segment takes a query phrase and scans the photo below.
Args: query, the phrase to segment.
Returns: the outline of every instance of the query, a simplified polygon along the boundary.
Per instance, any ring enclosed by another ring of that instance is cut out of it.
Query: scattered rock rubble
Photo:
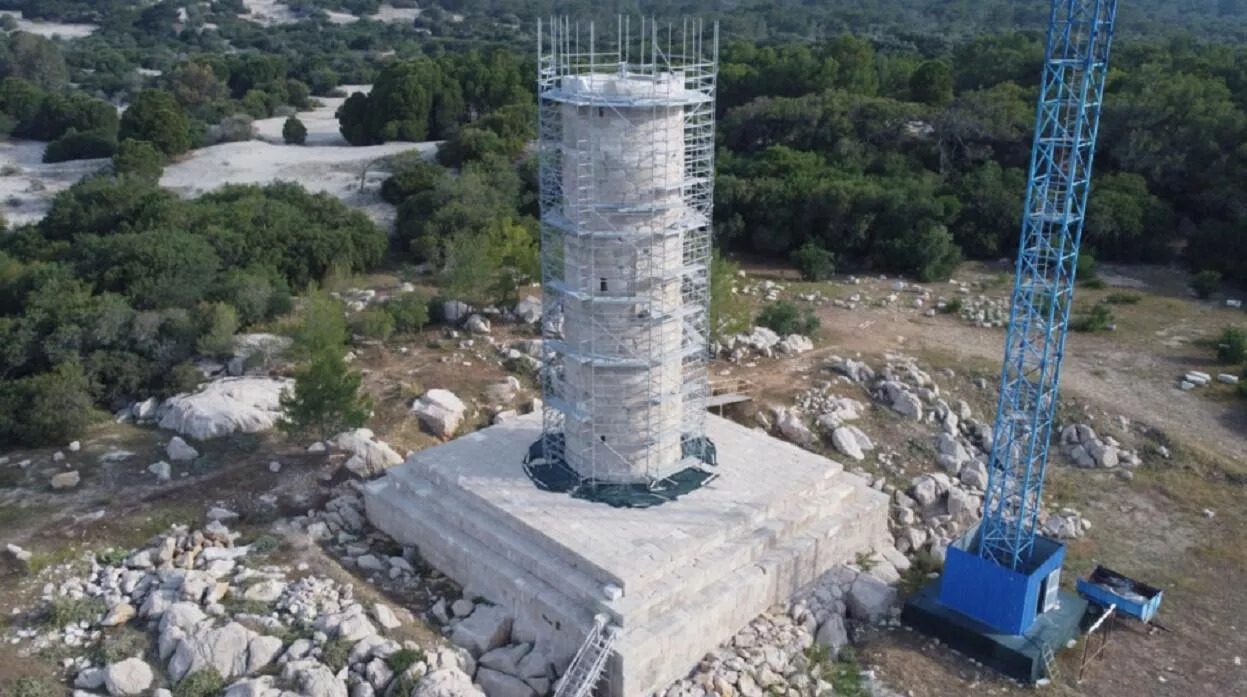
[[[945,396],[937,382],[910,357],[886,353],[884,364],[877,370],[863,361],[833,356],[826,367],[840,378],[811,387],[798,396],[794,407],[773,409],[769,419],[762,413],[759,420],[764,428],[776,428],[785,438],[806,448],[816,447],[824,438],[838,453],[854,461],[864,461],[873,454],[879,466],[895,480],[909,481],[906,487],[889,484],[886,476],[875,477],[871,485],[892,496],[890,519],[896,549],[905,554],[925,554],[941,563],[949,544],[979,521],[987,482],[992,440],[992,425],[975,419],[968,402]],[[843,388],[861,388],[879,408],[889,409],[907,421],[931,427],[930,459],[917,477],[897,465],[898,453],[880,449],[862,429],[848,422],[859,420],[870,407],[842,393]],[[1139,455],[1112,438],[1101,439],[1089,426],[1071,424],[1060,431],[1063,451],[1076,466],[1132,468],[1142,464]],[[1042,511],[1038,522],[1042,533],[1067,540],[1084,535],[1091,525],[1071,508],[1056,512]],[[822,438],[807,425],[808,420],[817,426]]]

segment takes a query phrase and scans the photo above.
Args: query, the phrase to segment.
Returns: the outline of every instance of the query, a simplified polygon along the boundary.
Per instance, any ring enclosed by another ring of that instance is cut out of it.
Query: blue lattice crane
[[[1116,11],[1116,0],[1053,0],[1050,18],[1012,302],[981,524],[949,548],[938,602],[1002,634],[1024,635],[1042,614],[1056,607],[1064,545],[1036,534],[1075,279],[1075,275]]]

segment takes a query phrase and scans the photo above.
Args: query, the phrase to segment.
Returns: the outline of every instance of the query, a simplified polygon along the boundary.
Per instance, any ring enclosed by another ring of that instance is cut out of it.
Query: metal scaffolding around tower
[[[544,431],[539,458],[561,467],[579,483],[655,488],[673,476],[714,458],[704,435],[708,346],[707,329],[718,29],[690,20],[664,25],[620,18],[608,41],[593,23],[576,25],[563,18],[538,27],[538,66],[540,202],[542,222]]]

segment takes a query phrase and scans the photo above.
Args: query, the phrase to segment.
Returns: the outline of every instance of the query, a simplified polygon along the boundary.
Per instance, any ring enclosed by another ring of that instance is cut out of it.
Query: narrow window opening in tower
[[[605,112],[604,107],[598,107],[598,117],[600,118],[604,118],[605,116]]]
[[[600,292],[608,292],[608,286],[607,281],[605,277],[600,277]]]
[[[600,435],[600,439],[602,443],[606,443],[607,442],[607,438],[606,435]]]

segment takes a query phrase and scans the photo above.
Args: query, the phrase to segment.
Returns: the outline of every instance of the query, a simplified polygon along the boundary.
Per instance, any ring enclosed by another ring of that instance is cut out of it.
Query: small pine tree
[[[349,369],[341,350],[325,349],[318,352],[308,364],[296,370],[293,390],[285,392],[281,399],[282,418],[279,425],[282,430],[293,435],[312,435],[320,440],[324,440],[344,430],[363,426],[370,414],[370,404],[367,396],[359,394],[363,375]]]
[[[282,131],[283,139],[286,144],[294,144],[301,145],[305,144],[307,136],[307,127],[296,117],[291,115],[284,123]]]

